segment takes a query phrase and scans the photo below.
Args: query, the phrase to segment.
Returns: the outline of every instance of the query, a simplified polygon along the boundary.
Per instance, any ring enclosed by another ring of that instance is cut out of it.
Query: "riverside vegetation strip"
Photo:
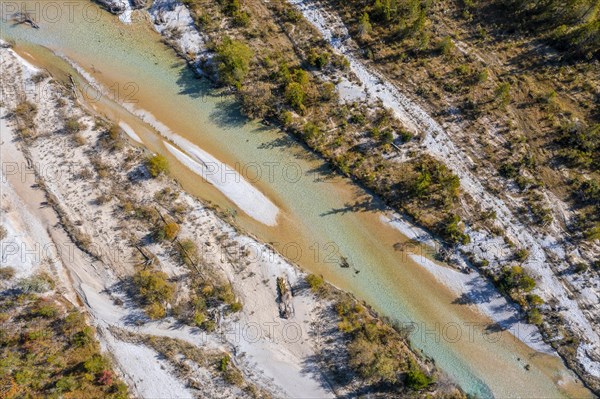
[[[246,249],[258,245],[216,217],[214,212],[180,190],[177,184],[167,176],[168,167],[159,156],[149,156],[141,149],[127,144],[123,131],[77,101],[71,90],[41,71],[26,69],[10,49],[2,48],[2,56],[9,80],[3,82],[15,96],[2,99],[12,112],[15,133],[19,135],[18,147],[28,156],[45,164],[60,165],[64,179],[43,181],[44,176],[38,174],[38,184],[53,201],[47,201],[62,215],[61,223],[90,258],[90,264],[67,265],[76,277],[75,287],[85,300],[105,342],[126,374],[133,372],[120,350],[129,347],[131,353],[139,353],[123,343],[152,345],[161,340],[132,337],[109,327],[133,328],[122,319],[134,321],[135,329],[155,335],[174,335],[196,344],[197,331],[205,331],[211,344],[221,351],[217,367],[223,378],[207,383],[195,374],[190,391],[204,397],[212,397],[218,389],[234,397],[264,397],[263,390],[272,391],[281,397],[286,394],[255,375],[249,375],[256,368],[224,350],[215,336],[217,324],[256,320],[267,321],[278,314],[276,281],[270,275],[286,275],[294,292],[292,300],[296,309],[296,319],[301,325],[308,324],[312,313],[323,311],[320,325],[328,331],[341,331],[348,335],[318,346],[308,335],[300,350],[300,359],[289,358],[285,361],[300,361],[330,349],[342,366],[360,354],[354,368],[344,373],[344,380],[336,381],[335,389],[342,394],[356,392],[395,392],[399,397],[416,396],[426,393],[435,397],[464,397],[433,365],[410,348],[401,334],[350,297],[345,297],[343,304],[334,297],[316,300],[304,281],[305,275],[278,257],[267,265],[255,265],[246,251],[240,256],[206,259],[198,246],[220,247],[219,254],[230,254],[225,248],[236,247]],[[213,367],[213,361],[204,366],[192,360],[196,354],[179,344],[168,341],[195,363],[185,367]],[[51,97],[42,99],[36,95],[42,90],[22,90],[24,86],[31,88],[49,84]],[[108,255],[115,246],[126,251],[126,259],[115,259]],[[193,326],[190,334],[184,329],[171,330],[173,320]],[[274,351],[288,353],[285,344],[273,343]],[[354,325],[359,318],[367,321],[364,332]],[[352,350],[346,347],[349,337],[361,347]],[[322,370],[325,375],[336,373],[336,368]],[[74,165],[63,164],[66,153]],[[144,384],[139,381],[135,384],[136,393]],[[149,320],[161,319],[168,327]],[[141,306],[146,316],[135,313]],[[182,368],[182,361],[169,360]],[[260,267],[270,268],[263,276]],[[322,282],[314,289],[326,288]],[[229,365],[230,356],[236,365]],[[342,327],[349,322],[353,327]]]

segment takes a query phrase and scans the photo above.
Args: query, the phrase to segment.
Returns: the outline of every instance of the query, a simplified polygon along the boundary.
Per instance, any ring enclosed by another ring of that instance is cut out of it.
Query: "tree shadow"
[[[326,212],[320,214],[321,217],[348,213],[355,212],[365,212],[380,211],[384,209],[381,203],[374,197],[370,196],[361,201],[356,201],[353,203],[345,203],[343,207],[339,208],[333,208]]]
[[[282,134],[275,139],[265,143],[263,143],[257,148],[262,149],[268,149],[289,148],[294,146],[298,143],[292,137],[286,134]]]
[[[196,99],[202,98],[207,96],[211,96],[211,92],[213,91],[214,87],[212,83],[202,78],[204,77],[193,70],[193,66],[182,61],[171,63],[171,69],[180,69],[176,81],[176,82],[180,90],[177,94],[188,96],[191,98]]]
[[[216,103],[214,109],[210,114],[211,120],[218,126],[222,128],[239,128],[245,125],[249,122],[248,118],[243,115],[241,111],[240,105],[235,99],[231,98],[232,99],[224,99]]]
[[[467,291],[463,293],[457,298],[452,302],[453,304],[468,305],[475,305],[479,304],[490,303],[498,294],[494,288],[490,286],[488,282],[484,282],[483,286],[477,283],[477,279],[473,279],[467,283]]]
[[[327,182],[332,180],[338,176],[335,169],[331,164],[327,163],[321,163],[320,165],[314,168],[310,169],[306,171],[305,175],[309,176],[313,175],[313,182]]]

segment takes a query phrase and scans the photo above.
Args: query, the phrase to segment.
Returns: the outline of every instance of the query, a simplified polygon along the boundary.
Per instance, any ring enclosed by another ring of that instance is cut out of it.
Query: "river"
[[[246,120],[240,113],[233,98],[217,91],[205,80],[198,79],[175,53],[162,43],[147,21],[135,21],[128,26],[87,0],[63,2],[2,2],[1,38],[14,42],[17,52],[32,63],[45,68],[57,79],[67,80],[67,73],[73,76],[89,106],[116,122],[124,122],[134,130],[149,150],[165,155],[169,160],[171,173],[186,190],[228,212],[242,229],[269,243],[305,270],[320,274],[339,288],[350,291],[393,320],[414,323],[416,330],[411,336],[412,344],[429,356],[467,392],[484,397],[590,397],[558,357],[536,352],[507,332],[483,332],[492,321],[472,306],[457,304],[455,295],[423,267],[395,249],[394,244],[408,241],[400,231],[383,222],[381,216],[389,213],[381,202],[347,179],[330,172],[325,163],[303,146],[279,130]],[[222,193],[179,162],[166,147],[162,136],[167,130],[191,142],[240,173],[280,209],[276,226],[269,226],[249,216]],[[39,23],[40,30],[12,23],[7,17],[14,4],[26,3]],[[104,88],[105,96],[95,97],[84,77],[64,61],[64,56],[73,61]],[[340,268],[340,256],[347,258],[350,268]]]

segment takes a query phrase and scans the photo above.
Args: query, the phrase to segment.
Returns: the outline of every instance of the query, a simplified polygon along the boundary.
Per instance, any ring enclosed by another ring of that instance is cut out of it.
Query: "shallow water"
[[[38,8],[39,31],[4,20],[0,24],[2,38],[15,40],[17,52],[32,62],[45,67],[57,78],[66,79],[67,73],[73,75],[89,105],[117,122],[125,122],[141,137],[146,147],[169,158],[172,174],[189,191],[234,216],[237,224],[263,241],[272,243],[274,247],[307,270],[320,274],[337,286],[352,292],[386,316],[401,322],[414,322],[417,327],[411,338],[414,345],[435,359],[436,363],[468,392],[485,397],[561,397],[567,389],[571,396],[584,397],[589,395],[572,383],[572,375],[557,358],[535,352],[506,332],[483,332],[491,321],[471,307],[454,303],[456,297],[424,269],[393,248],[394,243],[407,241],[403,235],[379,220],[385,206],[348,180],[331,173],[322,161],[282,132],[248,121],[241,116],[232,98],[213,90],[208,82],[197,79],[173,51],[162,44],[159,37],[146,23],[140,22],[127,25],[87,1],[71,2],[72,13],[63,4],[59,18],[54,18],[41,4]],[[177,161],[166,148],[153,120],[157,120],[172,132],[185,138],[238,171],[281,209],[277,227],[269,227],[247,216],[221,193]],[[99,97],[69,65],[54,56],[52,52],[68,57],[81,67],[105,88],[107,95]],[[124,108],[147,112],[145,122]],[[340,256],[348,258],[349,268],[339,267]],[[39,3],[28,1],[31,11]]]

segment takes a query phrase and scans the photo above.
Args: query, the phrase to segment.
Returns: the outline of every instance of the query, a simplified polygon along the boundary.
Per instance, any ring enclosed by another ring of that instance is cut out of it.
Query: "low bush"
[[[152,177],[158,177],[159,175],[168,173],[169,169],[167,158],[159,154],[155,155],[147,158],[145,164],[148,171]]]
[[[499,289],[503,292],[512,296],[519,296],[523,292],[527,293],[531,291],[535,288],[536,284],[535,280],[525,272],[523,268],[519,266],[513,266],[511,267],[505,267],[499,277],[496,278]]]
[[[9,280],[13,278],[16,274],[16,270],[13,267],[7,266],[3,267],[0,267],[0,280]]]
[[[40,273],[23,279],[18,282],[18,286],[23,292],[28,293],[43,293],[48,291],[54,288],[55,284],[53,279],[49,275],[45,273]]]
[[[413,365],[408,372],[406,378],[406,383],[409,388],[416,390],[421,390],[428,387],[433,381],[433,379],[425,374],[424,372],[415,365]]]
[[[175,239],[180,230],[179,226],[176,222],[168,220],[166,223],[155,225],[151,235],[156,242],[160,242],[166,240],[171,241]]]
[[[319,293],[322,292],[325,283],[322,276],[317,275],[313,274],[310,274],[306,276],[306,281],[309,285],[310,289],[315,293]]]
[[[188,266],[193,266],[198,260],[198,248],[195,242],[191,239],[183,239],[177,241],[177,255],[180,262]]]
[[[64,125],[64,129],[66,133],[74,134],[80,132],[85,127],[79,122],[78,118],[74,117],[71,117],[66,119]]]
[[[164,272],[148,269],[142,269],[135,273],[132,280],[136,289],[136,293],[146,308],[146,312],[150,318],[155,319],[164,317],[166,313],[166,304],[174,300],[175,288],[174,284],[168,282],[168,277]]]

